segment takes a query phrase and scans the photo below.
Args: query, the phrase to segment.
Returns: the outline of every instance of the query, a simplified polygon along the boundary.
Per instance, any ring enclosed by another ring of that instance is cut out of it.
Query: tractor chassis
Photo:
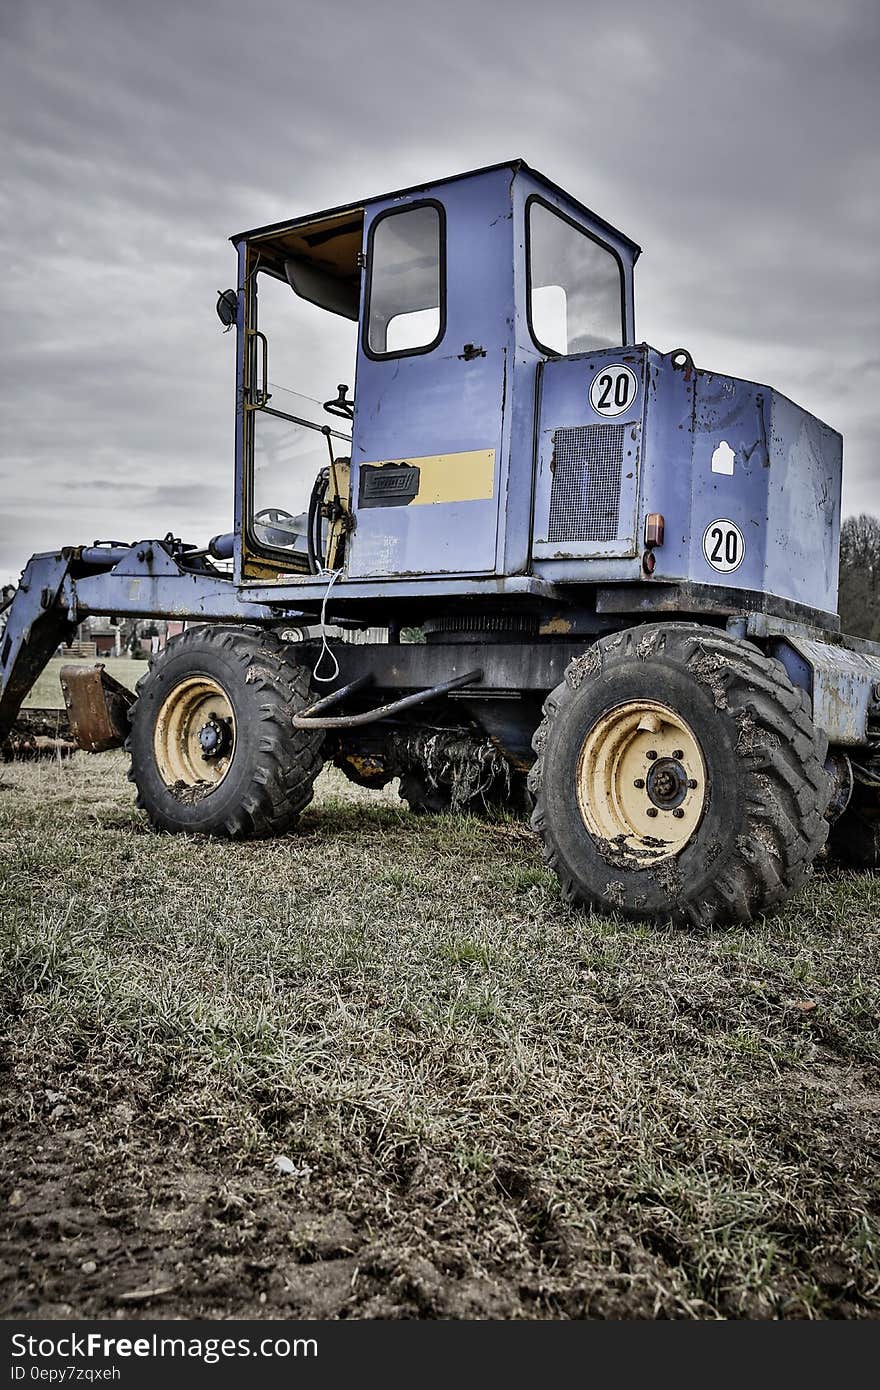
[[[354,716],[361,725],[369,710],[420,694],[427,715],[437,714],[437,699],[476,722],[519,767],[532,762],[531,741],[543,698],[561,681],[570,662],[603,636],[650,622],[699,622],[753,642],[783,663],[793,684],[810,695],[814,722],[826,732],[830,744],[867,757],[880,738],[880,646],[836,633],[834,617],[762,595],[690,585],[554,586],[531,575],[507,579],[343,585],[333,596],[335,610],[327,620],[345,626],[388,625],[390,642],[373,644],[330,642],[340,667],[333,681],[312,684],[315,699],[355,686],[333,712],[334,720]],[[199,622],[306,630],[317,621],[324,584],[239,587],[203,554],[169,537],[124,546],[76,548],[33,557],[25,569],[0,638],[0,743],[8,736],[25,695],[58,645],[72,637],[78,622],[90,615],[170,617]],[[430,632],[427,642],[402,643],[397,639],[404,624],[426,622],[434,611],[442,614],[449,629]],[[297,659],[314,670],[318,654],[310,642],[296,643]],[[424,692],[458,683],[429,701]],[[464,685],[461,677],[479,671],[480,677]]]

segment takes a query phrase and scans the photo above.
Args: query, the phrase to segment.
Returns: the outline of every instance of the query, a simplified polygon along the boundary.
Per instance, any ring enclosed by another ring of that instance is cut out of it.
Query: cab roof
[[[587,207],[566,190],[529,165],[521,158],[479,168],[441,179],[422,183],[305,215],[237,233],[229,238],[235,245],[242,240],[270,235],[274,232],[327,220],[341,221],[346,217],[361,214],[368,205],[410,195],[428,193],[453,183],[482,176],[504,169],[509,169],[513,175],[524,170],[551,191],[567,200],[593,221],[596,226],[612,234],[632,250],[634,261],[641,254],[641,247],[618,229]]]

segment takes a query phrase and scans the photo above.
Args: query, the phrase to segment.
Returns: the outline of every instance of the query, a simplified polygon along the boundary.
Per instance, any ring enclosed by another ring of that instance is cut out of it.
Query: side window
[[[367,346],[372,355],[397,355],[428,350],[438,343],[442,331],[443,283],[441,215],[437,206],[425,204],[383,215],[376,221],[371,232],[369,256],[370,277]]]
[[[624,340],[622,293],[622,269],[615,255],[581,228],[534,197],[528,202],[529,317],[532,336],[539,349],[564,356],[622,344]]]

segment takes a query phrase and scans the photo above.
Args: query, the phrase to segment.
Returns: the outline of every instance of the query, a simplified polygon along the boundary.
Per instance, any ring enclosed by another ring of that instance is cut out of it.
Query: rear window
[[[528,203],[529,319],[533,340],[542,351],[564,356],[624,344],[621,264],[612,251],[598,242],[584,230],[535,197]]]
[[[439,342],[442,332],[443,291],[442,230],[440,209],[434,204],[423,204],[381,216],[372,228],[368,261],[370,278],[367,348],[374,355],[398,355],[429,350]]]

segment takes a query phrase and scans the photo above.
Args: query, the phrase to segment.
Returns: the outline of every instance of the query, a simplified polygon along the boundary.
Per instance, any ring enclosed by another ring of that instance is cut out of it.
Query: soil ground
[[[708,934],[647,928],[579,914],[564,906],[525,823],[410,815],[393,792],[363,793],[327,771],[297,833],[276,841],[242,845],[155,835],[135,808],[121,753],[0,767],[0,1314],[9,1317],[491,1317],[862,1318],[880,1313],[878,933],[880,879],[825,867],[781,915],[744,930]]]

